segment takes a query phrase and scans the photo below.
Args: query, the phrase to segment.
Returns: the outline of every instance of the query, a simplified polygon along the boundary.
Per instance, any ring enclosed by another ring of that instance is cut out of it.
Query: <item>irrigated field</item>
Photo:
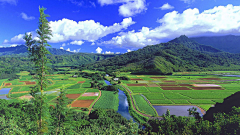
[[[204,109],[204,110],[208,110],[210,107],[218,102],[223,102],[223,99],[240,90],[239,78],[234,77],[215,75],[211,75],[215,73],[206,72],[208,73],[189,73],[183,74],[179,73],[175,75],[163,76],[141,75],[135,76],[128,73],[124,74],[131,79],[129,81],[123,80],[122,84],[130,89],[133,96],[135,100],[138,105],[142,104],[137,95],[142,94],[150,101],[152,105],[196,105]],[[142,110],[139,108],[142,111],[148,112],[148,108]],[[137,83],[136,80],[140,80]],[[139,83],[140,81],[145,83]]]

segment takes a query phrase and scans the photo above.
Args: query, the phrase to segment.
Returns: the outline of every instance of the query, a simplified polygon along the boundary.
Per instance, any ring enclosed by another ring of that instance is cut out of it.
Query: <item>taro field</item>
[[[84,111],[87,113],[93,106],[96,101],[97,101],[101,94],[101,92],[97,89],[90,88],[90,84],[91,80],[89,79],[84,78],[80,77],[74,77],[73,78],[71,74],[55,74],[47,76],[48,80],[48,86],[46,90],[44,91],[45,95],[46,93],[47,101],[51,106],[55,107],[58,101],[57,100],[59,94],[61,89],[63,88],[65,90],[68,104],[68,106],[72,108],[77,110]],[[30,72],[23,71],[17,74],[21,76],[19,77],[21,78],[10,81],[7,80],[9,79],[4,79],[0,80],[1,89],[3,88],[11,88],[9,92],[4,94],[9,100],[7,101],[24,100],[29,100],[34,97],[29,94],[33,86],[35,86],[37,80],[33,76],[28,73]],[[1,91],[0,89],[0,94],[2,98]]]
[[[227,77],[225,72],[199,72],[201,73],[195,72],[189,72],[191,73],[185,72],[187,73],[178,73],[171,75],[164,76],[156,75],[132,75],[128,73],[123,73],[119,76],[127,76],[131,80],[122,80],[122,85],[126,86],[130,91],[138,107],[142,112],[146,112],[148,114],[153,114],[147,104],[149,101],[151,105],[196,105],[200,107],[206,111],[212,106],[218,102],[219,103],[223,102],[224,98],[229,96],[240,90],[240,83],[239,81],[240,77],[228,75],[230,74],[228,72]],[[235,73],[231,71],[231,74],[239,74],[240,72]],[[146,98],[145,103],[141,100]]]

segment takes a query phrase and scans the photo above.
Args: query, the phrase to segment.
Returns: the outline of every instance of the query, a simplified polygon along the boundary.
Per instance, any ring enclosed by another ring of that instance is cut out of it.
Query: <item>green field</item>
[[[134,98],[137,106],[141,112],[151,115],[156,115],[155,111],[154,110],[148,102],[146,102],[146,100],[140,95],[133,95]]]
[[[97,101],[93,107],[93,108],[97,108],[110,109],[114,109],[116,112],[118,109],[118,105],[119,101],[118,98],[118,94],[114,94],[114,92],[110,91],[102,91],[101,94],[101,96],[98,101]]]

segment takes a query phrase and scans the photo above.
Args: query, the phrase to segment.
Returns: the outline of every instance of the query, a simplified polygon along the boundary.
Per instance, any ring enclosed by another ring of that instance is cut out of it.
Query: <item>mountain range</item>
[[[122,71],[129,71],[136,74],[172,74],[173,72],[184,71],[193,71],[216,70],[240,70],[240,59],[239,54],[233,54],[225,52],[210,46],[201,44],[183,35],[177,38],[166,43],[156,44],[158,45],[147,46],[141,49],[118,56],[117,56],[83,66],[82,68],[107,70],[110,69],[119,69]]]

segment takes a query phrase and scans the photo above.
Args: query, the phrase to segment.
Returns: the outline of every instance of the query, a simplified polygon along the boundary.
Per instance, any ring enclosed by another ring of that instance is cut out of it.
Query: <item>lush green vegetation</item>
[[[95,104],[93,107],[93,108],[97,108],[110,109],[114,109],[116,112],[118,109],[118,104],[119,100],[118,99],[118,94],[114,94],[114,92],[110,91],[102,91],[101,93],[101,97],[99,99]]]
[[[137,105],[137,106],[141,112],[152,115],[154,115],[152,116],[156,115],[155,111],[154,110],[148,102],[146,102],[146,100],[140,95],[133,95],[134,98]]]

